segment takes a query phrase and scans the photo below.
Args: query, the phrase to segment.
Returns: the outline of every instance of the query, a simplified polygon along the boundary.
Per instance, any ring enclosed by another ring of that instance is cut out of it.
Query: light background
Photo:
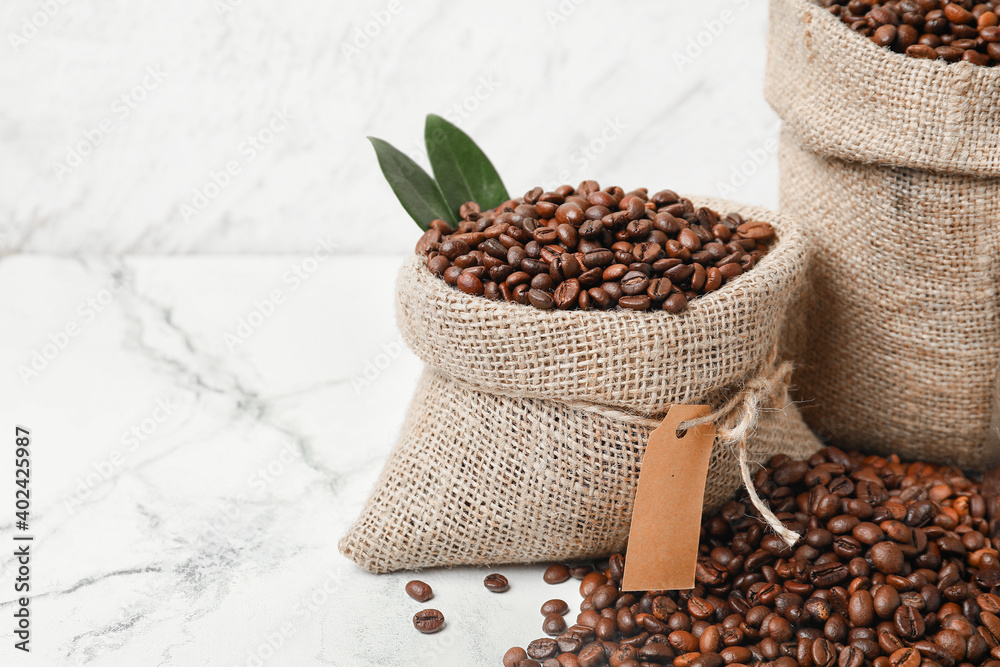
[[[525,645],[540,634],[538,605],[554,596],[578,605],[574,583],[548,588],[538,566],[501,568],[513,581],[510,594],[487,594],[476,567],[424,573],[450,626],[439,635],[424,638],[409,627],[418,605],[403,595],[407,574],[374,577],[341,557],[335,544],[361,509],[398,432],[421,365],[402,345],[393,322],[393,274],[419,235],[381,177],[366,135],[375,135],[419,156],[425,113],[447,115],[473,136],[492,158],[511,192],[593,178],[604,184],[714,195],[767,206],[777,204],[776,118],[761,96],[767,18],[765,0],[603,2],[563,0],[501,2],[260,0],[7,0],[0,4],[0,301],[1,429],[32,428],[35,651],[27,662],[13,652],[10,624],[0,625],[0,665],[494,665],[510,645]],[[12,613],[14,563],[3,540],[0,561],[0,614]],[[9,496],[14,457],[3,456],[0,498]],[[0,541],[14,530],[7,501],[0,501]]]
[[[408,153],[421,154],[425,113],[446,114],[475,138],[494,161],[512,194],[534,187],[595,178],[603,184],[721,195],[770,206],[776,203],[775,118],[761,96],[767,6],[763,0],[616,3],[575,0],[467,2],[268,0],[184,0],[163,3],[83,0],[7,0],[0,10],[6,32],[0,54],[0,221],[4,250],[40,253],[295,253],[308,251],[320,235],[334,234],[343,253],[409,250],[415,232],[379,174],[366,134],[385,138]]]

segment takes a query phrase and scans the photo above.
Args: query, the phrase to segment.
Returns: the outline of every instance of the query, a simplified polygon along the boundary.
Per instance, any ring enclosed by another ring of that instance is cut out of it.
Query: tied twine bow
[[[752,503],[768,526],[790,547],[796,544],[801,535],[787,528],[777,517],[757,492],[751,475],[747,458],[748,446],[746,439],[756,431],[761,410],[775,399],[787,401],[787,392],[793,364],[787,361],[776,365],[776,350],[772,350],[763,368],[773,369],[747,381],[721,406],[707,415],[682,422],[678,429],[685,431],[700,425],[715,423],[717,437],[724,446],[735,447],[742,480]],[[566,403],[572,407],[600,414],[614,419],[656,428],[662,420],[650,419],[631,413],[589,403],[575,401]]]
[[[679,428],[685,430],[709,423],[716,423],[718,441],[727,446],[737,446],[737,456],[742,480],[752,503],[768,526],[790,547],[796,544],[801,536],[783,524],[758,494],[750,472],[747,456],[747,438],[756,431],[760,413],[767,403],[780,395],[783,400],[787,398],[788,385],[793,368],[792,364],[786,361],[774,367],[774,356],[773,352],[768,361],[767,367],[773,368],[771,373],[761,375],[744,383],[743,387],[726,401],[721,407],[705,416],[681,422]]]

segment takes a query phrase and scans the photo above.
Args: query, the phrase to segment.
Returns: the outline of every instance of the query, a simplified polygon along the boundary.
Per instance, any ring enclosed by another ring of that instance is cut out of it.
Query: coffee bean
[[[427,634],[435,633],[442,629],[445,621],[443,614],[439,611],[434,609],[426,609],[416,613],[413,618],[413,624],[416,629],[422,633]]]
[[[457,278],[456,285],[461,291],[471,295],[482,295],[484,292],[484,287],[482,281],[474,275],[469,273],[463,272]]]
[[[912,648],[900,648],[891,654],[890,659],[890,663],[891,667],[920,667],[922,659],[919,651]]]
[[[673,313],[679,313],[687,307],[687,298],[682,294],[678,293],[674,293],[663,302],[663,310]]]
[[[902,571],[904,563],[904,557],[899,545],[893,542],[881,542],[871,547],[870,558],[872,563],[875,568],[884,574],[897,574]]]
[[[879,45],[913,57],[933,59],[939,57],[949,60],[964,59],[977,65],[997,65],[997,58],[975,50],[981,40],[988,43],[989,30],[995,26],[994,19],[998,3],[992,1],[974,6],[972,2],[950,3],[939,0],[894,0],[884,5],[854,0],[827,0],[830,9],[854,30],[861,32]],[[954,48],[962,55],[958,57],[950,50],[941,55],[935,48]]]
[[[543,616],[554,614],[564,615],[569,612],[569,607],[567,603],[560,599],[553,599],[544,603],[541,608],[541,612]]]
[[[639,295],[637,296],[623,296],[618,301],[619,306],[625,309],[642,311],[644,310],[648,310],[651,304],[651,299],[645,295]]]
[[[543,575],[543,579],[545,583],[554,585],[567,581],[570,577],[570,570],[566,565],[560,564],[553,564],[546,569]]]
[[[867,626],[871,624],[874,618],[874,603],[872,594],[867,590],[858,590],[851,596],[849,604],[849,612],[851,624],[856,627]]]
[[[623,293],[629,296],[639,295],[645,293],[649,285],[649,279],[646,274],[640,271],[630,271],[623,276],[621,280],[621,285]]]
[[[542,625],[542,631],[546,634],[553,636],[559,635],[565,631],[567,627],[562,615],[557,613],[553,613],[546,616]]]
[[[558,282],[577,277],[581,272],[581,268],[576,257],[570,254],[561,254],[552,261],[550,265],[549,273],[553,280]]]
[[[536,308],[543,310],[551,309],[555,304],[552,296],[545,292],[535,288],[528,290],[527,297],[530,304]]]
[[[554,656],[558,650],[558,645],[554,639],[546,638],[533,640],[528,646],[526,652],[528,657],[537,660],[543,660]]]
[[[500,574],[494,573],[486,576],[484,580],[484,586],[490,591],[496,593],[501,593],[509,590],[509,583],[506,577]]]
[[[601,573],[591,571],[583,577],[579,589],[580,595],[583,597],[589,597],[601,586],[605,585],[607,581],[606,577]]]
[[[884,585],[880,587],[874,596],[873,603],[873,608],[880,618],[885,619],[893,618],[896,611],[901,604],[901,600],[898,591],[891,586]]]
[[[558,309],[564,310],[576,307],[578,304],[581,291],[580,283],[575,279],[569,279],[560,283],[555,290],[553,297],[555,305]]]
[[[977,484],[952,468],[904,463],[830,448],[801,463],[779,456],[755,475],[754,485],[784,520],[804,537],[793,550],[762,530],[757,512],[746,496],[725,503],[719,515],[704,518],[693,591],[620,593],[618,586],[625,563],[617,554],[584,575],[579,623],[557,637],[564,664],[583,664],[582,655],[595,665],[644,661],[678,666],[771,663],[772,667],[863,667],[984,665],[1000,667],[1000,648],[990,655],[1000,636],[1000,597],[976,581],[1000,581],[1000,555],[988,547],[986,513]]]
[[[482,211],[473,201],[463,205],[467,214],[457,231],[437,220],[421,238],[415,250],[428,256],[428,269],[448,284],[472,295],[541,307],[586,310],[590,308],[662,309],[678,313],[690,300],[720,288],[725,281],[751,269],[767,249],[755,239],[770,240],[774,230],[767,222],[747,221],[734,214],[721,215],[682,198],[669,204],[659,204],[639,190],[619,196],[621,188],[591,191],[589,184],[584,191],[561,185],[559,191],[543,192],[534,203],[523,198],[505,202],[500,210]],[[565,281],[576,279],[580,291],[573,285],[563,288],[551,306],[545,297],[532,299],[522,284],[554,295]],[[733,247],[732,268],[720,269],[714,265],[724,259],[727,243]],[[600,287],[609,298],[598,300],[588,290]],[[628,299],[619,305],[622,296],[647,298]],[[524,196],[534,198],[534,188]],[[735,232],[742,225],[746,233]]]
[[[412,580],[406,584],[405,589],[406,593],[413,599],[419,602],[425,602],[433,597],[433,592],[431,587],[423,581],[417,580]]]
[[[894,617],[895,627],[898,634],[902,638],[910,641],[914,641],[924,633],[925,627],[924,619],[918,611],[907,605],[902,605],[896,611]]]

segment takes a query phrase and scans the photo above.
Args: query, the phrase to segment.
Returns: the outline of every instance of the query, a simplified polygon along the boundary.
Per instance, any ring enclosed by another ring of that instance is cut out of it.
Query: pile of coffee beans
[[[949,62],[964,61],[983,66],[992,66],[1000,63],[1000,0],[978,3],[968,0],[945,2],[941,0],[891,0],[887,2],[869,2],[862,0],[826,0],[825,5],[852,29],[872,39],[876,44],[916,58],[941,59]]]
[[[827,449],[802,462],[778,455],[754,477],[755,486],[785,524],[803,536],[793,548],[768,532],[748,499],[730,501],[719,514],[703,521],[695,589],[687,591],[620,592],[625,559],[618,554],[583,576],[579,590],[584,599],[575,623],[564,631],[551,615],[560,611],[559,601],[545,603],[543,632],[552,635],[509,650],[503,660],[504,667],[613,667],[763,665],[778,667],[1000,667],[1000,556],[989,538],[984,499],[978,484],[956,469]],[[548,571],[546,580],[559,581],[569,569],[561,565]]]
[[[657,309],[680,313],[692,299],[717,289],[754,267],[764,254],[775,232],[768,222],[745,221],[738,213],[720,214],[665,189],[649,197],[645,188],[626,192],[619,187],[600,188],[596,181],[585,181],[576,188],[566,185],[547,193],[539,187],[484,213],[473,201],[461,206],[462,220],[456,231],[442,220],[434,220],[415,248],[418,254],[426,254],[428,270],[465,293],[547,309],[609,309],[617,307],[641,311]]]

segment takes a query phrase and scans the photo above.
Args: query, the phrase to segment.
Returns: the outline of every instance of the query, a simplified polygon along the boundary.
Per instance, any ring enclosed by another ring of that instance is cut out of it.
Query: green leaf
[[[441,218],[454,227],[457,223],[457,217],[448,205],[437,184],[420,166],[406,155],[383,140],[373,137],[368,137],[374,148],[383,174],[402,206],[420,228],[426,230],[433,219]]]
[[[492,208],[510,198],[496,170],[488,158],[466,133],[440,116],[429,114],[426,119],[425,138],[429,158],[435,178],[451,210],[457,213],[462,204],[469,201],[476,201],[484,211]]]

